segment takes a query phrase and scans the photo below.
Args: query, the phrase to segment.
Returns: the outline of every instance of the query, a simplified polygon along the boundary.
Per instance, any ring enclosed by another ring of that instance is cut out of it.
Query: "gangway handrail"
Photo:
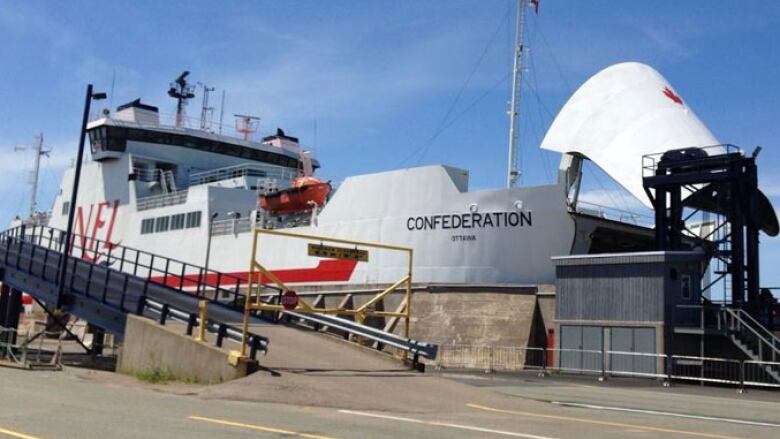
[[[203,297],[179,290],[164,282],[154,282],[151,277],[145,277],[105,265],[106,279],[93,278],[94,268],[98,263],[71,255],[68,255],[65,261],[71,274],[70,289],[88,301],[100,302],[101,306],[111,308],[120,313],[142,315],[145,309],[156,310],[155,303],[159,304],[159,309],[165,309],[164,313],[181,316],[188,315],[185,310],[179,309],[170,303],[161,304],[148,297],[149,284],[157,284],[176,294],[180,294],[192,299]],[[25,233],[24,227],[20,227],[0,232],[0,240],[4,241],[5,257],[1,262],[42,280],[53,282],[55,276],[46,276],[47,268],[55,264],[60,267],[63,254],[61,244],[51,249],[53,240],[49,240],[48,247],[43,243],[45,236]],[[218,339],[221,343],[222,338],[242,340],[242,333],[232,325],[212,320],[207,326],[218,333]],[[268,338],[253,333],[248,335],[253,356],[259,350],[266,351],[268,344]],[[119,295],[110,300],[106,300],[106,294],[109,289],[109,281],[112,276],[121,276],[120,282],[124,287]],[[135,278],[137,282],[143,282],[143,288],[138,294],[130,295],[126,290],[130,278]],[[231,307],[215,298],[209,302],[234,312],[238,310],[236,306]],[[24,256],[25,261],[20,265],[23,244],[30,246],[28,255]],[[74,279],[79,279],[79,283],[83,283],[83,290],[74,288]],[[40,267],[33,270],[33,262],[37,260]],[[78,266],[84,269],[79,274]],[[198,288],[198,294],[204,293]],[[9,261],[10,256],[16,261]],[[47,228],[53,232],[57,229]],[[85,278],[84,271],[89,272]],[[38,258],[34,259],[37,252]],[[240,313],[236,316],[240,319]]]
[[[211,269],[206,269],[198,265],[127,246],[73,233],[72,237],[70,257],[77,257],[80,249],[80,258],[90,262],[98,262],[105,257],[105,263],[109,268],[119,261],[118,271],[130,273],[136,276],[149,278],[153,282],[167,286],[216,303],[232,302],[234,306],[240,306],[245,298],[240,286],[247,282],[244,277]],[[22,225],[0,232],[0,236],[8,236],[12,238],[30,238],[32,243],[61,251],[63,246],[65,231],[47,226],[36,226],[28,227]],[[99,249],[109,249],[103,252]]]
[[[335,316],[322,314],[302,313],[290,311],[282,311],[283,314],[299,319],[320,325],[336,329],[380,343],[410,352],[414,357],[413,362],[417,364],[419,356],[432,360],[436,358],[438,351],[438,345],[407,338],[385,331]]]

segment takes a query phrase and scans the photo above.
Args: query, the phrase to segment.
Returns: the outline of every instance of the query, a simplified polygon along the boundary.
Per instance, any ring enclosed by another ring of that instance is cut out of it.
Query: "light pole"
[[[204,279],[203,283],[205,287],[207,277],[208,276],[208,270],[210,255],[211,242],[212,236],[213,222],[216,217],[218,217],[218,212],[214,212],[209,218],[208,223],[208,232],[207,241],[206,256],[204,270]]]
[[[106,93],[93,93],[93,85],[88,83],[86,94],[83,118],[81,128],[79,145],[74,173],[66,232],[60,267],[58,290],[57,308],[60,308],[62,304],[62,297],[64,290],[67,267],[67,260],[71,251],[70,241],[71,242],[79,186],[82,167],[85,140],[91,104],[92,100],[100,100],[106,98]]]

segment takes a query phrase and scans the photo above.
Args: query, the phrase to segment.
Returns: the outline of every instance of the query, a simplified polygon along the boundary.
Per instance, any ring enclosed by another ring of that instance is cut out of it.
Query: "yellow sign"
[[[369,254],[367,250],[352,248],[347,248],[323,245],[324,244],[308,244],[308,255],[311,256],[326,258],[355,260],[361,262],[368,262]]]

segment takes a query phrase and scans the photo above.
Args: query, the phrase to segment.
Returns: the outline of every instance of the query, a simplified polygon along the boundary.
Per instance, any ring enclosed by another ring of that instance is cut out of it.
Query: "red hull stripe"
[[[271,272],[284,283],[319,282],[344,282],[349,281],[357,265],[357,261],[351,260],[342,260],[329,259],[320,261],[315,268],[306,268],[275,270]],[[218,284],[222,287],[229,288],[237,283],[242,284],[248,284],[249,272],[234,272],[232,273],[225,273],[221,276],[216,273],[210,273],[202,278],[208,286],[214,286]],[[167,276],[150,276],[151,281],[175,288],[184,287],[184,288],[197,286],[200,277],[198,273],[183,275],[171,274]],[[270,279],[264,275],[261,282],[269,283]],[[255,276],[256,283],[259,276]]]

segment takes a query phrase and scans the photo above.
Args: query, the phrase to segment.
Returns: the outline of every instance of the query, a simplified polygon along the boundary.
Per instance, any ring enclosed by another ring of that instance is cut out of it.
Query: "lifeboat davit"
[[[313,210],[314,205],[323,207],[332,188],[329,182],[324,182],[313,176],[302,176],[294,179],[290,188],[271,193],[260,197],[260,207],[274,215],[285,215]]]

